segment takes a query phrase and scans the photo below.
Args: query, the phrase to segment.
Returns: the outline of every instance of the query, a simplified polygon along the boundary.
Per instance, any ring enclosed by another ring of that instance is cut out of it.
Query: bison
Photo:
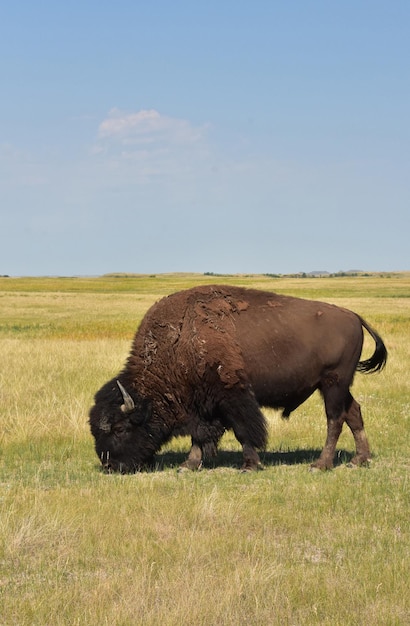
[[[148,310],[133,340],[130,354],[122,371],[96,393],[89,420],[97,454],[105,471],[135,472],[152,464],[156,452],[174,435],[191,435],[192,448],[183,466],[194,470],[200,466],[204,457],[216,454],[218,442],[226,429],[232,429],[243,450],[243,470],[252,470],[261,466],[257,450],[266,449],[267,427],[260,406],[282,409],[285,418],[318,389],[323,398],[327,420],[327,439],[319,458],[313,463],[312,468],[327,469],[332,467],[335,449],[344,421],[349,427],[355,440],[356,454],[350,463],[361,466],[370,460],[370,451],[359,404],[349,391],[356,371],[373,372],[383,369],[387,359],[387,350],[380,336],[356,313],[334,305],[258,290],[231,286],[211,285],[191,288],[163,298]],[[367,359],[360,361],[363,343],[363,327],[375,341],[374,354]]]

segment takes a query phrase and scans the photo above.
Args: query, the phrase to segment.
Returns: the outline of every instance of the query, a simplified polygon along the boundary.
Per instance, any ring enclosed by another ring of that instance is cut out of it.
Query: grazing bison
[[[170,437],[184,434],[192,437],[192,448],[184,466],[193,469],[200,467],[203,456],[216,454],[217,444],[225,429],[231,429],[242,446],[245,470],[255,469],[261,464],[257,451],[266,448],[267,428],[260,406],[281,408],[285,418],[318,389],[323,397],[327,419],[327,439],[321,455],[312,467],[323,469],[332,467],[336,444],[345,421],[349,425],[355,441],[356,451],[352,464],[365,464],[371,456],[359,405],[349,391],[356,371],[371,372],[381,370],[387,361],[387,351],[381,338],[359,315],[334,305],[240,287],[212,285],[192,288],[166,297],[152,306],[146,314],[134,338],[130,354],[123,370],[96,393],[94,406],[90,409],[90,425],[97,453],[106,471],[133,472],[151,464],[155,454]],[[360,361],[364,327],[375,341],[375,351],[369,359]]]

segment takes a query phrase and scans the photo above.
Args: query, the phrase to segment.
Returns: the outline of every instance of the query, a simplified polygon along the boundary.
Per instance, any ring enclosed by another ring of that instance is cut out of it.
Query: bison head
[[[90,428],[95,440],[95,449],[105,471],[118,471],[122,473],[135,472],[152,462],[156,447],[147,425],[151,414],[151,403],[147,400],[136,397],[132,397],[119,380],[112,380],[104,385],[96,394],[94,406],[90,409]]]

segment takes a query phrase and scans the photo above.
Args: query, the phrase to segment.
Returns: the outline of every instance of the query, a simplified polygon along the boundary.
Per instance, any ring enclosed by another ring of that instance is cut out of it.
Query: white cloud
[[[99,125],[96,140],[91,149],[91,154],[112,176],[121,177],[121,181],[132,180],[136,182],[148,182],[162,176],[177,176],[179,172],[185,176],[197,169],[201,170],[209,154],[207,139],[208,124],[195,126],[189,120],[163,115],[154,109],[128,112],[116,108],[111,110],[107,116]]]
[[[206,131],[207,125],[196,127],[186,120],[162,115],[157,111],[153,109],[128,113],[115,108],[110,111],[108,117],[101,122],[98,131],[99,140],[107,139],[125,144],[132,144],[166,142],[174,144],[187,144],[196,142],[202,139]]]

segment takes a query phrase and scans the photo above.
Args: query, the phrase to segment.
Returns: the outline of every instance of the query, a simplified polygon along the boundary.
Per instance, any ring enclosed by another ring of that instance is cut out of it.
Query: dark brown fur
[[[369,372],[382,369],[387,359],[387,351],[380,337],[363,319],[351,311],[328,304],[238,287],[212,285],[193,288],[164,298],[150,308],[135,336],[127,363],[118,377],[105,384],[95,396],[95,403],[90,412],[90,424],[97,452],[105,469],[135,471],[152,462],[154,455],[167,440],[178,434],[191,434],[192,448],[185,466],[193,469],[200,465],[203,455],[215,455],[218,442],[225,429],[232,429],[243,448],[245,469],[255,469],[260,463],[256,449],[265,449],[267,437],[266,422],[259,406],[282,408],[285,418],[316,390],[320,391],[324,399],[328,428],[326,444],[314,467],[331,468],[336,444],[344,422],[351,428],[356,444],[356,455],[352,462],[358,465],[369,461],[370,453],[359,406],[349,391],[356,370]],[[365,361],[359,362],[363,341],[363,326],[370,333],[376,344],[374,355]],[[120,408],[124,401],[117,379],[131,397],[134,405],[132,409]]]

